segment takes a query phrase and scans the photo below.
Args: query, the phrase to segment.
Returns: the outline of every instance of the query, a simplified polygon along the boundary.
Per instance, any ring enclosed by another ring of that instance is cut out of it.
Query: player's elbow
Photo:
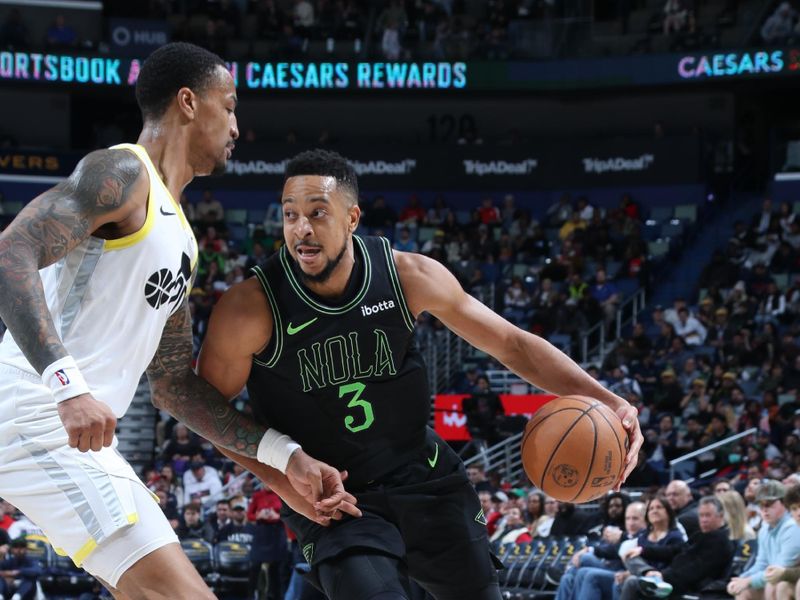
[[[169,390],[174,390],[177,384],[174,380],[174,376],[166,374],[162,374],[156,377],[148,374],[151,396],[151,402],[156,409],[170,411],[171,405],[170,399],[174,394]]]
[[[513,370],[525,360],[526,352],[525,336],[531,335],[518,328],[512,327],[502,335],[498,345],[499,351],[494,356],[506,366]]]

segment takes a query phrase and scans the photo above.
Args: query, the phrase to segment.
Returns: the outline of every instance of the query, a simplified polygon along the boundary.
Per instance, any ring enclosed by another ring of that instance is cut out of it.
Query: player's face
[[[357,226],[361,211],[346,190],[339,187],[334,177],[305,175],[289,178],[284,185],[282,199],[284,236],[289,253],[301,270],[307,282],[321,284],[326,282],[336,271],[347,250],[351,235]]]
[[[220,65],[213,80],[204,92],[197,95],[196,124],[200,136],[192,145],[193,159],[192,163],[198,175],[223,174],[226,169],[227,162],[230,158],[239,134],[235,112],[238,101],[232,75]]]

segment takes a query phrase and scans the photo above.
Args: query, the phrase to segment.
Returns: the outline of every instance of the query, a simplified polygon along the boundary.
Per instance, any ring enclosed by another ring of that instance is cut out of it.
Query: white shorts
[[[116,437],[113,445],[98,452],[81,452],[68,446],[68,438],[50,391],[38,377],[5,365],[0,366],[0,496],[9,501],[40,527],[58,553],[69,555],[77,565],[115,587],[123,573],[142,557],[162,546],[179,541],[154,498],[116,448]]]

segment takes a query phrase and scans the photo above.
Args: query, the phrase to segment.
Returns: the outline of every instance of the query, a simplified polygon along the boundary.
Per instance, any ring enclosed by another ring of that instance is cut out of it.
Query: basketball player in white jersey
[[[226,400],[191,371],[192,351],[190,319],[186,298],[197,258],[197,244],[176,199],[193,177],[223,171],[238,136],[234,81],[220,58],[190,44],[169,44],[154,52],[142,67],[135,92],[145,122],[137,144],[125,144],[86,155],[69,178],[31,201],[0,236],[0,316],[9,328],[0,348],[0,495],[15,505],[43,530],[55,548],[104,582],[118,598],[202,599],[214,597],[178,546],[177,539],[155,500],[114,446],[115,420],[125,414],[144,370],[150,381],[153,401],[269,483],[289,504],[322,523],[344,511],[358,516],[354,498],[344,492],[338,471],[307,456],[281,432],[267,430],[230,408]]]

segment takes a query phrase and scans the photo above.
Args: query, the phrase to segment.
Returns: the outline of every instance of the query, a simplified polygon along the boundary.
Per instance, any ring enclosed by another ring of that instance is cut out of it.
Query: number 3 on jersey
[[[354,433],[367,429],[371,426],[374,420],[372,405],[366,399],[361,399],[361,395],[366,386],[359,382],[343,385],[339,387],[339,399],[348,394],[352,394],[351,401],[347,404],[347,408],[355,409],[360,408],[364,414],[364,419],[362,423],[355,425],[356,419],[352,414],[345,417],[344,422],[347,429]]]

